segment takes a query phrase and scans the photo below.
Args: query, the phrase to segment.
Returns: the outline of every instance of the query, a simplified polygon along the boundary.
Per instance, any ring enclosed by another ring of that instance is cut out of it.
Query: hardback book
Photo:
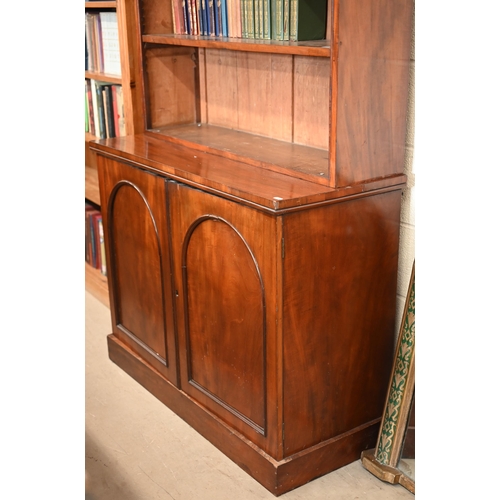
[[[188,19],[186,5],[186,0],[181,0],[182,19],[184,22],[184,32],[186,35],[189,34],[188,25]]]
[[[199,35],[198,26],[198,18],[197,13],[196,0],[190,0],[190,5],[191,27],[191,34],[194,35]]]
[[[255,38],[255,27],[254,4],[254,0],[246,0],[246,9],[247,31],[247,38]]]
[[[101,11],[99,14],[101,29],[102,47],[104,67],[104,73],[113,75],[121,76],[120,48],[119,41],[117,16],[116,11]]]
[[[90,81],[91,80],[87,79],[85,80],[86,86],[86,90],[88,106],[89,124],[89,133],[95,136],[96,134],[95,130],[94,115],[94,108],[92,98],[92,93]]]
[[[242,36],[242,17],[241,0],[231,0],[233,3],[235,13],[234,16],[234,21],[235,31],[233,35],[230,35],[239,38],[243,37]]]
[[[92,37],[90,33],[90,13],[85,13],[85,33],[86,55],[86,71],[93,71],[93,59],[91,43],[92,43]]]
[[[290,0],[290,41],[315,40],[319,40],[324,39],[326,35],[327,11],[328,0]]]
[[[94,222],[95,216],[101,213],[91,205],[86,205],[86,248],[86,262],[95,268],[98,257],[97,258],[96,236],[95,227],[96,227]]]
[[[221,23],[222,19],[221,14],[221,0],[213,0],[214,10],[214,18],[215,22],[214,24],[215,32],[215,36],[217,37],[221,36]]]
[[[182,0],[172,0],[172,14],[174,29],[174,34],[186,34],[184,19],[183,3]]]
[[[209,27],[209,31],[208,35],[211,36],[215,36],[215,8],[214,4],[216,0],[208,0],[208,5]]]
[[[271,15],[272,37],[273,40],[283,40],[283,0],[271,0]]]
[[[85,89],[85,131],[87,134],[90,130],[89,121],[89,109],[87,93],[86,90],[86,86]]]
[[[222,36],[226,37],[230,36],[228,34],[228,4],[227,0],[221,0],[221,5],[222,25]]]
[[[246,16],[246,1],[248,0],[240,0],[240,10],[242,29],[242,38],[247,38],[248,36],[248,28]]]
[[[210,14],[210,6],[209,4],[210,0],[202,0],[204,6],[205,28],[205,36],[210,36],[212,25]]]
[[[90,81],[92,97],[93,109],[95,129],[95,135],[98,139],[102,138],[101,134],[101,130],[100,123],[98,106],[97,91],[97,87],[96,82],[93,78]]]
[[[94,211],[91,216],[91,231],[92,237],[93,259],[93,267],[99,270],[101,265],[100,250],[99,232],[98,225],[98,218],[102,217],[100,211]]]
[[[89,79],[85,80],[87,98],[88,106],[89,128],[89,133],[95,136],[96,135],[94,119],[94,107],[92,97],[92,93],[91,84]]]
[[[121,85],[115,85],[116,105],[117,109],[119,126],[118,129],[118,137],[122,137],[126,135],[126,125],[124,113],[124,109],[123,90]]]
[[[108,138],[112,138],[116,137],[114,123],[113,97],[112,94],[111,85],[107,85],[103,87],[104,103],[105,107],[106,129]]]
[[[207,0],[201,0],[201,15],[203,19],[202,25],[203,29],[203,33],[201,33],[205,36],[208,36],[209,32],[208,24],[207,7]]]
[[[227,21],[227,25],[228,35],[226,36],[233,37],[234,37],[235,30],[234,25],[234,8],[233,1],[231,0],[226,0]]]
[[[205,20],[203,16],[203,12],[202,7],[203,0],[196,0],[197,19],[198,21],[198,29],[199,35],[204,35],[205,30],[204,25]]]
[[[189,10],[188,5],[189,7],[190,0],[182,0],[182,4],[184,15],[185,28],[186,34],[191,34],[190,20],[189,17]]]
[[[263,5],[262,0],[254,0],[254,37],[257,39],[263,39]]]
[[[192,0],[186,0],[186,13],[188,20],[188,34],[193,35],[195,34],[194,30],[194,26],[192,12]]]
[[[110,133],[109,126],[109,119],[108,115],[109,111],[108,106],[108,102],[107,91],[106,93],[107,86],[103,86],[101,87],[102,91],[102,98],[104,114],[104,124],[106,132],[106,139],[112,137],[108,134]]]
[[[98,71],[97,64],[97,52],[95,36],[95,29],[94,22],[97,15],[96,13],[85,13],[85,24],[88,53],[89,62],[88,63],[88,70],[94,72]]]
[[[105,116],[104,106],[103,91],[103,86],[106,85],[101,82],[95,81],[96,97],[97,116],[99,125],[99,139],[106,139],[107,137],[106,131]]]
[[[97,220],[99,237],[100,251],[100,265],[101,273],[105,276],[107,275],[106,256],[104,238],[103,224],[102,219],[101,213]]]
[[[100,73],[104,73],[104,57],[102,43],[102,36],[101,23],[99,14],[94,15],[94,40],[96,52],[96,66],[95,70]]]
[[[262,37],[267,40],[271,39],[271,13],[270,6],[271,0],[262,0],[262,18],[263,30]]]
[[[90,227],[89,223],[90,213],[95,210],[94,206],[88,203],[85,203],[85,261],[89,264],[91,264],[91,255],[92,253],[91,248],[90,231]]]
[[[85,71],[88,71],[89,69],[89,58],[88,45],[87,38],[87,34],[85,31]]]
[[[290,28],[290,0],[283,0],[283,40],[286,41],[290,40],[289,34]]]
[[[113,115],[113,123],[116,137],[120,137],[119,128],[119,113],[118,109],[116,93],[116,89],[117,85],[110,85],[112,97]]]

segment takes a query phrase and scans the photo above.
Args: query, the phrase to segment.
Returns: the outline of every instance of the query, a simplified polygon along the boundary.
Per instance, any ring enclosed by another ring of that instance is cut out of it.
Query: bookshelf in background
[[[132,27],[135,22],[135,13],[130,2],[123,0],[113,1],[85,1],[85,77],[84,81],[85,111],[85,199],[99,209],[101,202],[99,192],[96,155],[90,149],[90,142],[96,139],[123,136],[141,128],[141,107],[138,103],[140,86],[136,86],[137,72],[134,56],[136,50]],[[106,277],[86,262],[86,286],[103,301],[109,304]]]

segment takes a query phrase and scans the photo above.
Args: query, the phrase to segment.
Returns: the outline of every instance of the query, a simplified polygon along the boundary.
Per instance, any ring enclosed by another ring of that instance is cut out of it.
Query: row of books
[[[87,202],[85,204],[85,261],[93,267],[100,270],[103,275],[107,276],[106,258],[102,217],[100,211],[91,204]]]
[[[249,38],[255,39],[291,41],[324,39],[326,35],[328,0],[173,0],[172,5],[175,34],[185,34],[218,37]]]
[[[120,49],[119,45],[117,16],[115,11],[103,11],[99,12],[85,12],[85,70],[113,75],[121,77]]]
[[[121,85],[110,84],[92,79],[85,79],[85,131],[100,139],[126,136],[124,113],[124,106],[122,89]]]

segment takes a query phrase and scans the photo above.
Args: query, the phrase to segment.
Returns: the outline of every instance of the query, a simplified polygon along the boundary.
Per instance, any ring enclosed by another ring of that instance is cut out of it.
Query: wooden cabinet
[[[172,35],[171,3],[143,0],[137,6],[137,83],[142,95],[143,128],[134,135],[91,143],[91,149],[97,153],[102,214],[105,226],[113,331],[108,340],[110,358],[277,496],[359,458],[362,451],[375,445],[393,357],[401,193],[405,183],[403,159],[411,25],[413,1],[330,1],[331,29],[327,41],[293,43]]]

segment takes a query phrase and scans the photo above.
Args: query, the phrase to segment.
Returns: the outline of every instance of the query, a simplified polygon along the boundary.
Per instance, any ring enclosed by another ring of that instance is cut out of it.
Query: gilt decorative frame
[[[403,316],[399,333],[393,366],[392,374],[376,446],[376,448],[362,452],[361,461],[364,467],[380,479],[393,484],[400,484],[415,494],[415,481],[402,472],[398,467],[404,442],[410,410],[415,388],[415,261],[412,270]]]

